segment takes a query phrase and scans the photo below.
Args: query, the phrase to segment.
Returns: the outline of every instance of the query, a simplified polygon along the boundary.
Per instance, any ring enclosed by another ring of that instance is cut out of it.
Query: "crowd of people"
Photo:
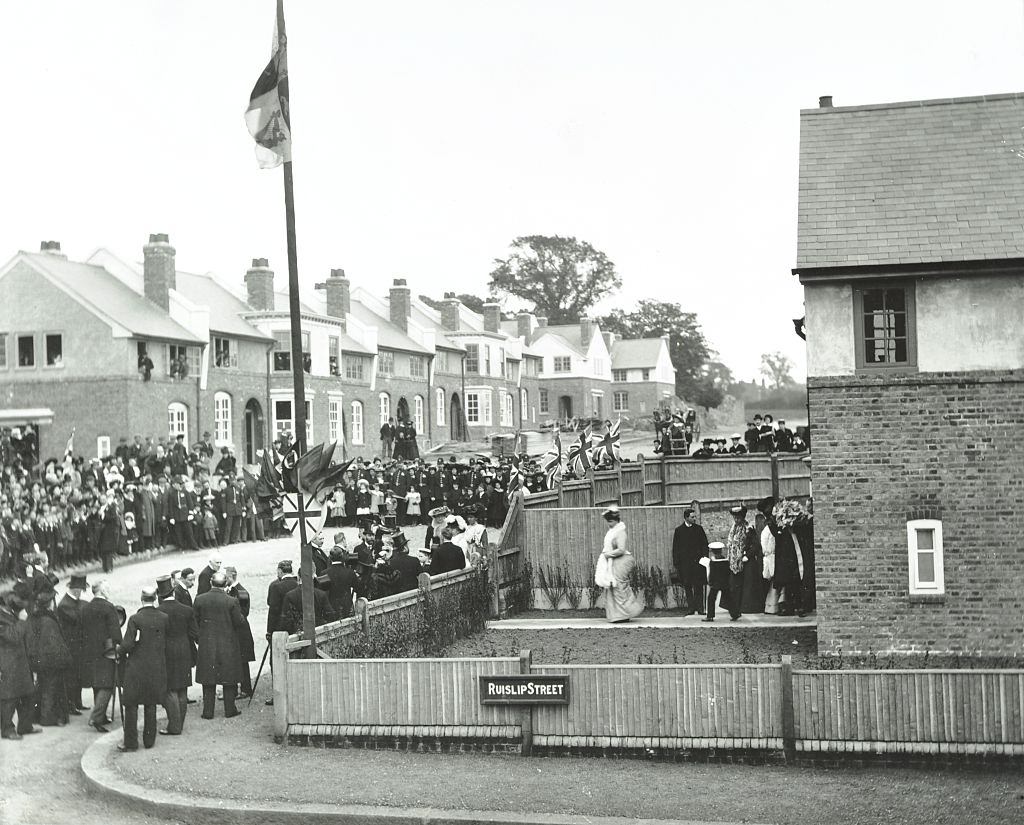
[[[681,455],[699,459],[709,459],[714,457],[780,453],[801,453],[809,450],[807,427],[800,427],[795,431],[787,427],[784,419],[775,420],[772,414],[756,414],[746,427],[744,433],[735,432],[728,439],[723,437],[700,439],[700,445],[694,448],[698,433],[696,412],[691,409],[684,411],[656,410],[653,416],[655,430],[655,452],[665,456]]]

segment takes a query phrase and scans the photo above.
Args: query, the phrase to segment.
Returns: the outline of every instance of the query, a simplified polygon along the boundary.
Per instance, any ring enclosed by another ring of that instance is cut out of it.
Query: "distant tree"
[[[697,382],[693,395],[687,397],[687,401],[692,398],[693,402],[707,409],[718,407],[723,401],[733,382],[732,372],[726,365],[718,361],[709,361],[702,369],[700,377]]]
[[[780,351],[766,353],[761,355],[761,373],[773,389],[779,389],[795,383],[792,376],[793,362]]]
[[[712,398],[706,385],[705,369],[712,357],[712,353],[695,314],[684,312],[678,303],[645,300],[641,300],[634,311],[627,312],[617,309],[600,319],[601,330],[611,331],[622,337],[634,338],[670,336],[670,356],[676,371],[676,395],[708,407],[697,399],[698,393],[704,392],[706,398]],[[709,405],[713,407],[722,402],[720,397],[718,402]]]
[[[496,299],[488,298],[482,298],[478,296],[466,293],[461,293],[456,295],[462,304],[474,312],[478,313],[482,313],[484,303],[493,301]],[[439,311],[443,302],[442,299],[433,299],[423,294],[418,297],[426,304],[434,309]]]
[[[514,296],[532,305],[535,314],[547,317],[551,324],[574,323],[602,298],[621,287],[621,282],[612,260],[586,242],[570,237],[534,235],[516,238],[511,245],[511,253],[507,258],[494,260],[495,267],[490,274],[489,287],[492,293]]]

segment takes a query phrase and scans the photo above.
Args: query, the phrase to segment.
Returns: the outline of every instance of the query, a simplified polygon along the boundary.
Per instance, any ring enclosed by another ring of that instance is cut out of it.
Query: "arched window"
[[[219,391],[214,394],[214,438],[216,446],[232,445],[232,410],[231,397],[227,392]]]
[[[354,445],[360,445],[364,444],[363,412],[363,404],[359,401],[353,401],[351,407],[351,443]]]
[[[379,411],[380,425],[382,426],[387,423],[391,415],[390,408],[390,398],[388,394],[382,391],[379,395]]]
[[[187,440],[188,433],[188,408],[183,403],[177,402],[173,402],[167,407],[168,417],[168,428],[169,442],[173,444],[178,434],[183,434]]]
[[[413,421],[417,434],[424,434],[424,400],[421,395],[414,396],[413,413]]]
[[[444,426],[445,422],[445,392],[443,388],[438,388],[435,390],[436,408],[435,420],[438,426]]]

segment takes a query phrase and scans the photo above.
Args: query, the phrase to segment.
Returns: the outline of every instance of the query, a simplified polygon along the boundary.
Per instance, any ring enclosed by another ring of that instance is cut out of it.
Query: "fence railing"
[[[517,658],[314,660],[288,659],[288,637],[282,632],[273,636],[275,737],[282,740],[291,735],[392,738],[426,738],[516,741],[525,755],[534,748],[727,749],[782,751],[789,759],[801,752],[832,752],[1024,756],[1024,670],[792,671],[790,656],[773,665],[533,665],[528,650]],[[569,704],[536,706],[484,705],[480,702],[479,676],[564,674],[569,680]]]

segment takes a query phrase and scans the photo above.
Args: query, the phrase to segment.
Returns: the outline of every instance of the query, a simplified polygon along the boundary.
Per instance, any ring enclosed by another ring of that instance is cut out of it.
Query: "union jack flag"
[[[562,461],[563,457],[559,432],[555,431],[552,447],[542,456],[541,462],[541,466],[546,478],[548,488],[551,488],[555,482],[560,482],[562,471]]]
[[[620,461],[620,431],[621,419],[618,419],[603,436],[594,440],[592,450],[592,458],[595,465],[602,463],[606,457],[614,464]]]
[[[567,463],[569,467],[573,469],[577,476],[582,478],[586,472],[592,465],[590,452],[591,446],[591,438],[592,432],[590,426],[580,432],[578,441],[569,447],[567,455]]]
[[[507,493],[506,491],[507,498],[510,502],[514,498],[516,493],[522,489],[523,481],[519,465],[519,460],[517,456],[513,455],[510,460],[510,473]]]

